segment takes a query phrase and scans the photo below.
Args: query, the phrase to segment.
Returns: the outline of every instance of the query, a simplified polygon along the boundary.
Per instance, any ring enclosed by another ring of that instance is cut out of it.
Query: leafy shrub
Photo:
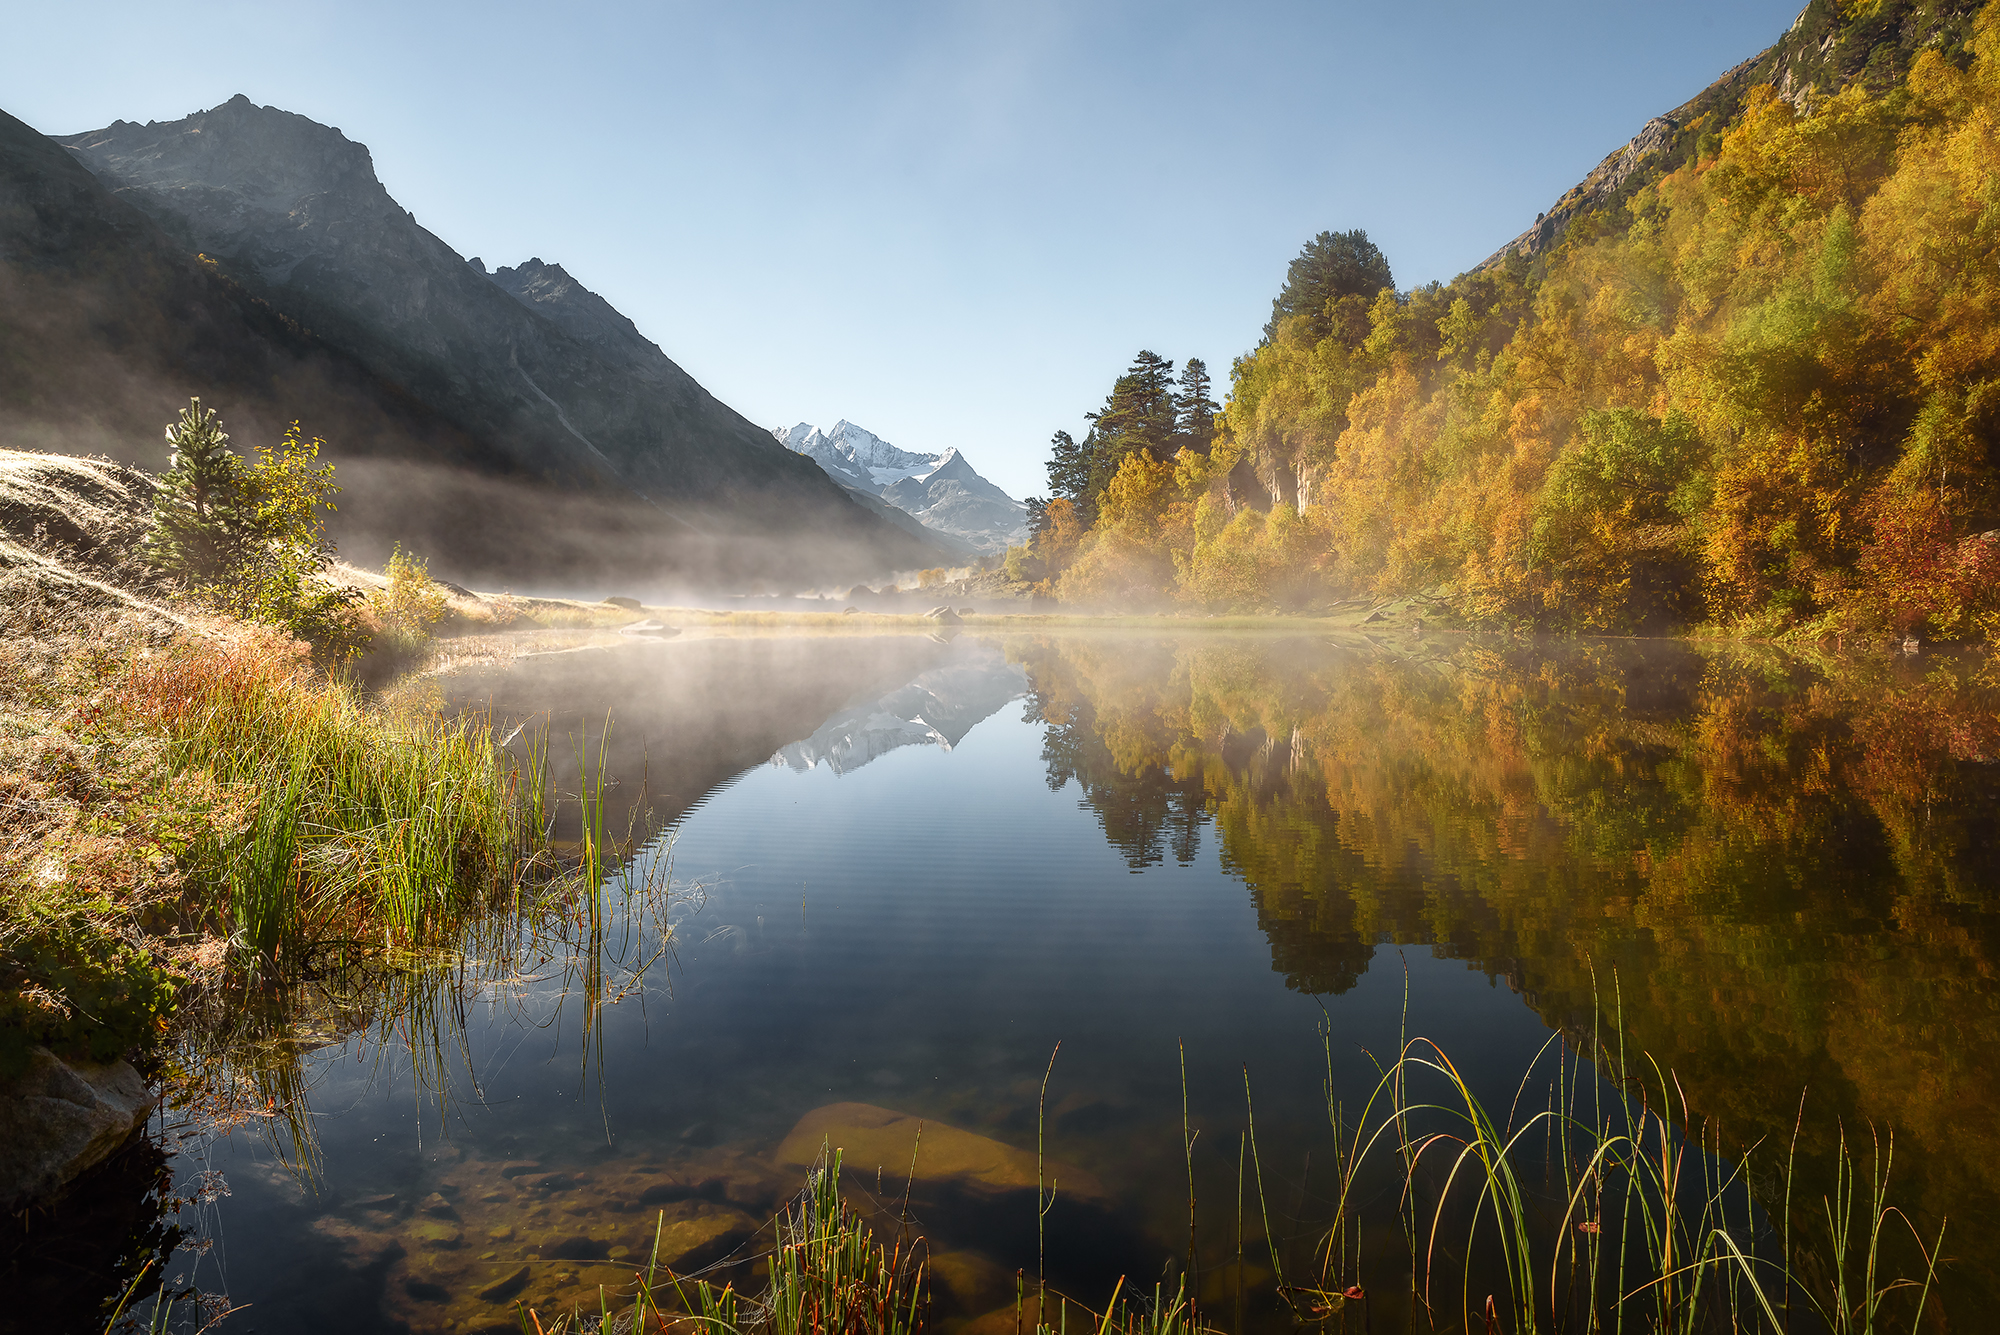
[[[448,592],[428,576],[427,561],[405,551],[397,544],[384,568],[387,584],[367,595],[367,606],[378,626],[378,648],[388,650],[391,656],[399,659],[416,657],[430,642],[433,627],[443,618],[448,607]]]
[[[298,423],[293,423],[277,449],[258,446],[250,463],[234,453],[215,413],[194,398],[165,432],[173,459],[156,492],[153,523],[144,544],[146,558],[157,570],[183,582],[200,601],[231,615],[279,626],[314,645],[325,658],[344,659],[366,644],[352,606],[353,594],[320,578],[334,554],[323,522],[338,492],[332,465],[318,462],[321,440],[304,438]]]

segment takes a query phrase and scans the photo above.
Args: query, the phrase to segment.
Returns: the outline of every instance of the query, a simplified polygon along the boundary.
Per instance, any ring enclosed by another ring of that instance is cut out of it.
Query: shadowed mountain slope
[[[0,115],[0,288],[13,314],[0,332],[0,429],[8,446],[106,454],[156,468],[165,462],[159,429],[190,392],[220,407],[239,445],[274,439],[294,417],[325,438],[347,489],[336,531],[349,553],[368,560],[395,537],[428,552],[461,578],[564,579],[637,571],[676,581],[846,577],[936,561],[936,548],[864,511],[820,473],[711,397],[604,302],[556,268],[535,263],[490,278],[417,225],[376,182],[366,150],[323,126],[239,99],[214,112],[151,128],[122,123],[81,139],[101,177],[21,121]]]

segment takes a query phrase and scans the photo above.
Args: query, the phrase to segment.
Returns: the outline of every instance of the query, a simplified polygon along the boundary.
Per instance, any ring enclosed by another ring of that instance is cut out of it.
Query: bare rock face
[[[24,1075],[0,1089],[0,1209],[13,1211],[55,1192],[82,1173],[107,1158],[144,1125],[156,1102],[136,1070],[124,1060],[110,1063],[64,1062],[46,1049],[37,1048]]]

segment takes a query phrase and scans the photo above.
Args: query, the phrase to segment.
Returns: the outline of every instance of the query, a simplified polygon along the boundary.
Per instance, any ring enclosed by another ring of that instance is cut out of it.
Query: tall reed
[[[1558,1034],[1549,1041],[1558,1062],[1541,1107],[1527,1104],[1535,1067],[1524,1076],[1506,1116],[1496,1116],[1441,1047],[1426,1038],[1406,1038],[1352,1121],[1333,1100],[1329,1041],[1327,1086],[1340,1170],[1335,1223],[1318,1244],[1318,1282],[1284,1291],[1296,1312],[1310,1319],[1367,1325],[1359,1211],[1390,1177],[1402,1180],[1394,1219],[1407,1251],[1411,1329],[1539,1332],[1785,1332],[1816,1329],[1844,1335],[1918,1329],[1937,1277],[1944,1226],[1927,1238],[1888,1197],[1894,1142],[1876,1144],[1872,1169],[1859,1174],[1843,1132],[1835,1161],[1835,1189],[1810,1208],[1795,1200],[1796,1154],[1786,1154],[1782,1200],[1761,1202],[1751,1195],[1751,1148],[1730,1152],[1719,1130],[1695,1117],[1676,1078],[1650,1063],[1629,1065],[1621,1048],[1600,1045],[1594,1064],[1570,1055]],[[1888,1253],[1897,1239],[1906,1275]]]
[[[241,833],[194,851],[223,895],[231,939],[249,955],[270,964],[309,947],[333,945],[421,946],[517,885],[538,848],[539,774],[528,774],[496,743],[487,720],[419,707],[388,711],[367,707],[351,685],[317,675],[295,645],[274,636],[247,633],[227,642],[189,639],[132,661],[116,701],[130,721],[165,737],[178,775],[203,771],[242,807]]]

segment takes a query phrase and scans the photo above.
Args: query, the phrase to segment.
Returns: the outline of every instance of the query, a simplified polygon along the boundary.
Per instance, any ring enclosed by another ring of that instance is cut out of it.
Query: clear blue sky
[[[1302,0],[1242,4],[978,2],[485,5],[236,3],[64,5],[13,0],[0,59],[6,110],[49,133],[85,131],[117,119],[173,119],[241,93],[327,122],[367,145],[391,194],[459,252],[498,265],[540,255],[600,292],[718,396],[761,425],[854,420],[906,449],[962,448],[976,467],[1018,497],[1044,489],[1040,464],[1054,428],[1076,431],[1138,348],[1206,360],[1222,385],[1231,359],[1254,345],[1289,260],[1314,232],[1363,227],[1390,258],[1399,286],[1447,279],[1490,254],[1634,131],[1781,35],[1803,0],[1685,0],[1684,4]]]

